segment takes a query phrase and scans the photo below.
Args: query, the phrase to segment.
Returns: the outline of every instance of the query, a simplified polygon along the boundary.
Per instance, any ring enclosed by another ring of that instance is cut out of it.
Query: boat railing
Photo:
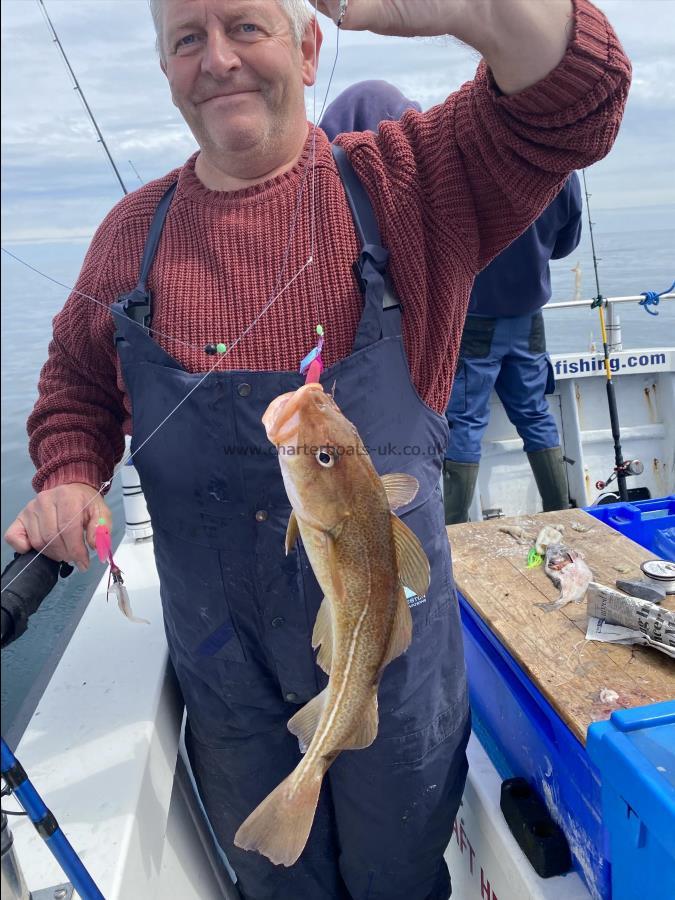
[[[596,302],[596,298],[585,299],[555,302],[546,304],[542,309],[546,310],[579,307],[590,307]],[[607,304],[614,304],[634,302],[640,302],[644,300],[643,295],[634,295],[614,297],[603,297],[603,302]],[[672,300],[675,299],[675,292],[671,292],[660,295],[660,301]]]

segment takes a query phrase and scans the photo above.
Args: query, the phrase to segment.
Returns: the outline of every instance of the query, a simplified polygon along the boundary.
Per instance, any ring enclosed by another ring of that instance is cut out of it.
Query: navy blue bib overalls
[[[171,414],[204,375],[189,373],[154,341],[147,330],[151,299],[145,287],[173,190],[160,201],[148,238],[137,289],[116,302],[117,347],[133,411],[133,451],[169,416],[134,458],[152,519],[155,551],[169,652],[184,696],[188,720],[186,741],[197,785],[216,836],[237,875],[241,895],[250,900],[446,900],[451,890],[443,857],[464,786],[469,723],[462,640],[439,482],[447,435],[447,421],[423,403],[412,384],[402,342],[400,309],[385,284],[387,253],[382,247],[370,204],[343,151],[334,149],[363,248],[359,262],[364,308],[351,355],[323,372],[321,381],[329,389],[336,383],[335,399],[342,411],[356,425],[379,473],[402,471],[415,475],[421,486],[415,501],[398,512],[422,542],[431,564],[431,585],[426,597],[410,597],[415,636],[409,650],[385,669],[379,692],[380,725],[377,739],[369,749],[342,752],[327,774],[307,847],[294,867],[275,866],[262,856],[233,847],[234,832],[258,803],[293,770],[300,758],[297,739],[287,731],[287,720],[325,685],[325,677],[314,661],[310,638],[322,596],[300,543],[287,558],[283,546],[290,509],[274,447],[268,442],[260,417],[277,395],[298,388],[304,380],[297,372],[215,371]]]

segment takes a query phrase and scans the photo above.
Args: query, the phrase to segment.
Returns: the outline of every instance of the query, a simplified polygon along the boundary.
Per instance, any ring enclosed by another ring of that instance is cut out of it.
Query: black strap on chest
[[[147,286],[148,279],[156,254],[168,211],[177,187],[177,182],[173,182],[160,200],[155,210],[146,240],[136,287],[131,291],[118,297],[118,302],[123,303],[127,315],[138,324],[149,330],[152,316],[152,295]]]
[[[382,247],[380,232],[372,206],[367,193],[352,166],[346,151],[342,147],[332,144],[331,148],[343,185],[350,208],[359,241],[362,249],[369,246]],[[383,300],[383,309],[401,306],[388,277],[386,260],[382,265],[380,272],[386,282]],[[353,263],[353,270],[362,295],[365,291],[361,273],[362,257]]]
[[[118,297],[129,317],[148,331],[152,317],[152,294],[147,285],[148,279],[156,254],[168,211],[176,191],[177,181],[168,188],[156,207],[148,232],[141,262],[137,284],[133,290]],[[336,145],[332,145],[332,150],[351,211],[360,244],[363,248],[369,245],[381,247],[380,233],[370,200],[353,168],[345,151]],[[387,278],[385,261],[382,274],[385,278],[384,310],[401,305]],[[354,261],[353,270],[360,289],[364,294],[364,286],[361,276],[361,259]]]

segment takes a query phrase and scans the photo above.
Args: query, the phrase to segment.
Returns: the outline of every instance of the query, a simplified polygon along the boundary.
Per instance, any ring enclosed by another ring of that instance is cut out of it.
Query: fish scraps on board
[[[314,627],[312,645],[319,649],[317,663],[329,676],[328,686],[289,720],[288,728],[298,738],[303,758],[293,772],[265,798],[238,829],[234,843],[242,849],[258,851],[276,864],[293,865],[304,849],[310,833],[324,774],[341,751],[370,747],[378,733],[377,689],[384,667],[408,648],[412,638],[412,621],[403,585],[422,595],[429,589],[430,565],[417,536],[391,511],[411,503],[419,489],[417,479],[403,474],[378,475],[354,425],[346,419],[332,397],[315,381],[275,399],[262,417],[269,440],[276,445],[285,488],[292,507],[286,538],[287,554],[300,537],[324,596]]]
[[[544,556],[548,547],[560,543],[562,539],[562,533],[565,526],[557,525],[545,525],[539,532],[535,541],[534,549],[537,555]]]
[[[557,542],[548,546],[546,550],[544,570],[554,584],[561,591],[558,599],[549,603],[536,605],[546,611],[559,609],[571,602],[579,602],[584,598],[589,584],[593,578],[593,574],[581,555],[577,551]]]

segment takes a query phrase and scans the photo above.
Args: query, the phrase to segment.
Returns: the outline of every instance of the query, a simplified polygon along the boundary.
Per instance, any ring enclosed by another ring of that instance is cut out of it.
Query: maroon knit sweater
[[[412,377],[422,400],[442,413],[450,392],[469,295],[475,274],[527,227],[549,203],[571,170],[588,166],[608,153],[617,133],[630,82],[630,65],[605,16],[585,0],[575,0],[574,36],[560,65],[538,84],[512,97],[502,96],[482,63],[474,79],[426,114],[408,110],[400,122],[383,123],[379,134],[357,133],[339,137],[372,200],[390,258],[390,272],[403,305],[404,340]],[[329,366],[350,353],[363,302],[350,269],[359,249],[346,199],[324,132],[311,130],[304,152],[292,171],[237,193],[206,190],[195,174],[195,156],[177,170],[124,198],[108,215],[93,238],[76,289],[108,304],[135,285],[146,235],[156,204],[172,180],[179,180],[149,282],[154,296],[154,338],[190,372],[206,371],[214,362],[202,349],[208,342],[234,342],[268,302],[303,266],[309,258],[314,217],[315,239],[314,262],[306,267],[233,351],[222,358],[223,369],[294,370],[315,341],[316,323],[325,326],[324,362]],[[103,308],[74,293],[54,320],[54,336],[39,384],[39,398],[28,422],[30,451],[37,468],[33,485],[38,491],[73,481],[98,486],[109,477],[123,450],[123,433],[132,431],[130,409],[114,348],[112,316]],[[307,179],[295,225],[293,220],[304,172]],[[316,134],[316,164],[312,176],[312,134]],[[310,181],[313,177],[316,216],[312,217]]]

